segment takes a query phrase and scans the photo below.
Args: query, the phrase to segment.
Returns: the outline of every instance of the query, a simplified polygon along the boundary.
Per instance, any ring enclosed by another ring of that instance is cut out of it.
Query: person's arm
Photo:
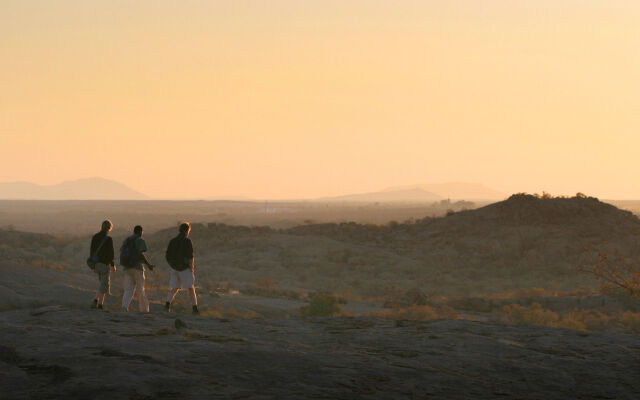
[[[140,253],[140,258],[142,258],[142,260],[141,261],[149,267],[149,269],[153,271],[153,270],[156,266],[152,264],[151,265],[151,260],[150,262],[148,257],[147,259],[147,254],[143,251],[144,252]]]
[[[91,241],[90,248],[89,257],[91,257],[94,253],[97,246],[95,242],[96,242],[96,240],[95,236],[93,236]]]
[[[194,261],[193,248],[191,239],[188,239],[185,251],[185,256],[189,261],[189,266],[192,272],[194,269]]]
[[[116,268],[114,260],[115,254],[114,256],[114,252],[113,241],[111,237],[108,237],[108,240],[106,244],[107,248],[108,261],[109,260],[110,260],[109,265],[110,265],[113,272],[116,272]]]
[[[137,248],[140,252],[140,258],[142,258],[142,263],[146,264],[149,268],[149,269],[153,271],[153,270],[156,266],[152,264],[148,257],[146,252],[147,250],[147,242],[144,241],[144,239],[140,238],[138,242],[139,247]]]
[[[139,252],[141,260],[140,261],[144,264],[148,266],[151,270],[153,270],[155,266],[151,264],[146,254],[147,248],[146,243],[142,238],[138,238],[138,241],[136,242],[136,246]]]
[[[97,237],[93,236],[91,241],[90,248],[89,257],[92,257],[94,253],[97,246],[96,242],[96,238]],[[98,273],[97,272],[94,267],[92,270],[94,273]]]
[[[151,264],[145,252],[141,252],[140,255],[142,259],[141,261],[146,265],[153,269],[154,265]]]
[[[165,258],[168,264],[171,265],[171,262],[174,261],[169,258],[171,258],[170,255],[174,253],[174,249],[173,248],[175,245],[173,238],[172,240],[170,240],[165,253]]]

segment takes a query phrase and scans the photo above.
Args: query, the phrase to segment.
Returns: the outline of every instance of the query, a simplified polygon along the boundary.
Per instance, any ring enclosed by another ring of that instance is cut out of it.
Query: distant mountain
[[[357,194],[352,194],[334,197],[321,198],[320,201],[341,201],[364,202],[433,202],[445,199],[475,201],[492,200],[502,200],[508,197],[504,194],[480,184],[470,183],[443,183],[441,184],[422,184],[392,187],[376,192]]]
[[[89,178],[80,180],[66,181],[53,185],[39,185],[27,182],[18,182],[0,183],[0,199],[44,200],[138,200],[149,199],[149,197],[118,182],[101,178]]]
[[[422,184],[393,187],[385,189],[382,192],[395,192],[419,189],[434,193],[441,197],[456,200],[502,200],[508,197],[505,194],[477,183],[442,183],[440,184]]]
[[[442,200],[443,197],[423,189],[419,188],[408,189],[389,191],[391,190],[377,192],[330,197],[318,199],[322,201],[339,201],[362,202],[433,202]]]

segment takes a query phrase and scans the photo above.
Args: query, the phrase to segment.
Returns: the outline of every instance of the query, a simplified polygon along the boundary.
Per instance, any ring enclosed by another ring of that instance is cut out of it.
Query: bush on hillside
[[[640,295],[640,269],[637,265],[628,263],[625,257],[617,255],[615,251],[606,252],[600,251],[585,247],[585,250],[591,254],[596,260],[593,265],[584,265],[578,266],[578,270],[585,273],[593,275],[601,284],[601,292],[609,292],[622,291],[633,297]]]
[[[330,294],[315,294],[311,297],[309,305],[298,308],[301,316],[308,317],[335,316],[342,314],[343,310],[339,304],[339,300],[337,296]]]

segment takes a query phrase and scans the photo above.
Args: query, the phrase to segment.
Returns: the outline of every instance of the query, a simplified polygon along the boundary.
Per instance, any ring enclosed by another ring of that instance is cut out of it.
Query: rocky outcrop
[[[42,398],[93,398],[97,399],[186,398],[309,399],[313,398],[366,399],[428,398],[439,399],[493,399],[497,398],[530,399],[591,399],[600,398],[635,399],[640,388],[640,336],[593,334],[560,329],[529,327],[509,327],[476,322],[443,320],[430,322],[395,321],[364,318],[249,320],[228,321],[200,316],[181,315],[179,320],[169,314],[147,314],[50,309],[34,313],[24,310],[0,313],[0,386],[3,399]]]

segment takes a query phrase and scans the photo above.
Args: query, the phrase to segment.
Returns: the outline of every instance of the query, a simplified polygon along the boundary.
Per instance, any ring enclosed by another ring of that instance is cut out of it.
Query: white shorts
[[[195,278],[194,273],[191,269],[187,268],[187,269],[182,271],[170,270],[170,287],[173,289],[183,289],[190,288],[194,287]]]

